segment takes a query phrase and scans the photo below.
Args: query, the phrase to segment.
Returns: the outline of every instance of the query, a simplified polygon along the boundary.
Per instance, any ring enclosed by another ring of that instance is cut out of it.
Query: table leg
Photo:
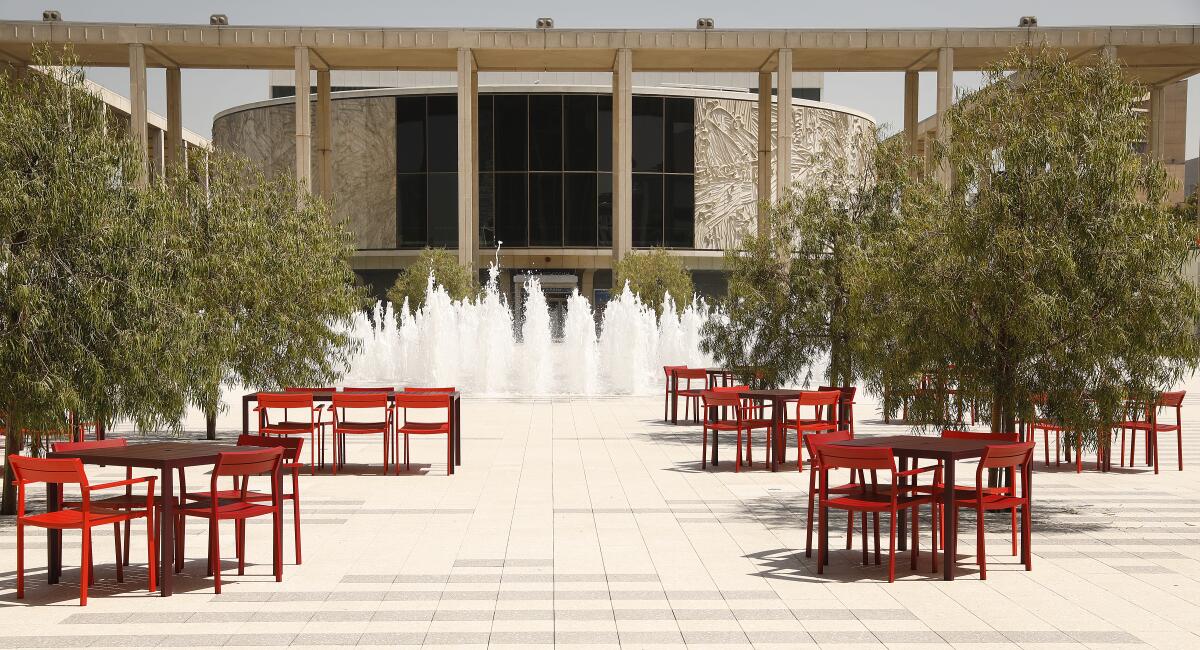
[[[1022,469],[1024,478],[1023,495],[1027,500],[1026,504],[1022,509],[1021,515],[1022,519],[1021,526],[1021,543],[1022,559],[1026,566],[1026,570],[1031,570],[1032,563],[1031,558],[1031,508],[1032,502],[1031,491],[1032,469],[1032,458]]]
[[[61,554],[62,548],[61,544],[62,536],[61,530],[47,529],[47,548],[48,584],[57,584],[61,575]],[[47,483],[47,512],[57,511],[60,497],[60,485],[56,483]]]
[[[771,434],[773,438],[771,464],[771,471],[777,471],[782,455],[783,440],[784,436],[783,428],[782,415],[777,402],[771,400],[770,405],[772,412],[772,419]]]
[[[954,485],[956,481],[955,472],[955,462],[953,458],[944,458],[943,463],[943,485],[947,489],[943,489],[943,505],[944,535],[943,580],[953,581],[956,567],[957,549],[957,516]]]
[[[161,597],[169,597],[173,594],[174,558],[175,551],[174,526],[175,520],[174,509],[174,471],[171,466],[167,465],[162,468],[160,477],[161,493],[161,512],[159,518],[160,528],[158,538],[160,561],[160,569],[158,577]]]
[[[244,395],[242,399],[242,432],[245,436],[249,434],[249,411],[250,395]]]
[[[908,546],[908,508],[900,508],[896,513],[896,551],[908,551]],[[900,472],[908,472],[908,456],[900,456],[899,460]],[[902,488],[908,484],[908,477],[906,476],[897,481],[897,486]]]
[[[715,469],[718,465],[719,459],[718,431],[717,429],[710,429],[712,445],[711,458],[711,464]]]

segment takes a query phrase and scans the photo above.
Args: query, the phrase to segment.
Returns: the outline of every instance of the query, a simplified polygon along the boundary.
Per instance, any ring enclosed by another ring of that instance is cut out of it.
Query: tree
[[[452,299],[461,300],[476,295],[479,289],[477,280],[467,266],[458,263],[456,255],[443,248],[425,248],[419,255],[413,264],[399,273],[395,282],[387,294],[388,299],[397,309],[407,298],[410,306],[413,310],[419,309],[425,301],[429,277],[433,276],[435,283],[445,288]]]
[[[270,179],[247,160],[227,153],[211,152],[206,160],[207,180],[194,170],[174,169],[169,188],[187,217],[195,258],[192,308],[199,316],[198,344],[192,364],[190,400],[205,412],[208,438],[214,439],[222,386],[239,385],[266,389],[329,384],[344,373],[352,343],[348,334],[351,315],[365,302],[361,290],[355,289],[349,260],[354,250],[350,234],[343,225],[331,222],[329,206],[301,189],[293,178],[283,174]]]
[[[1088,444],[1108,445],[1110,424],[1122,418],[1125,396],[1148,400],[1196,367],[1198,349],[1193,327],[1200,310],[1197,292],[1180,274],[1197,231],[1195,223],[1173,214],[1164,202],[1169,183],[1161,162],[1136,154],[1129,143],[1142,139],[1147,125],[1130,107],[1145,93],[1114,62],[1074,63],[1059,51],[1016,51],[987,70],[985,88],[957,102],[944,119],[952,137],[934,156],[951,170],[954,186],[925,196],[922,210],[903,209],[895,234],[875,242],[862,258],[860,296],[871,317],[866,328],[874,388],[902,385],[916,373],[933,373],[939,401],[951,381],[965,397],[978,400],[993,430],[1015,431],[1017,418],[1028,417],[1044,395],[1047,413],[1085,437]],[[944,411],[939,405],[916,415],[925,423],[941,422]]]
[[[167,196],[155,188],[139,189],[136,176],[140,157],[131,141],[107,133],[102,102],[85,89],[82,71],[71,58],[52,58],[43,51],[37,57],[44,70],[13,68],[0,72],[0,203],[0,408],[6,417],[6,454],[21,451],[23,430],[63,429],[69,410],[101,419],[131,418],[144,426],[178,421],[185,405],[188,351],[193,349],[197,317],[186,300],[191,255],[181,217]],[[13,514],[15,506],[11,469],[6,464],[0,513]]]
[[[746,236],[739,248],[726,251],[726,267],[730,272],[729,291],[721,306],[725,318],[709,320],[702,345],[721,363],[734,368],[754,369],[744,377],[750,382],[771,387],[809,376],[814,364],[827,357],[826,382],[836,386],[850,386],[863,375],[857,360],[862,352],[862,314],[852,292],[860,254],[873,240],[887,237],[897,222],[897,205],[914,193],[916,160],[906,155],[899,141],[878,142],[865,133],[862,141],[853,142],[845,149],[861,153],[852,159],[838,162],[810,185],[767,210],[768,226],[763,234]]]
[[[614,287],[618,292],[628,281],[631,291],[645,303],[654,307],[657,313],[661,314],[664,299],[668,292],[673,299],[676,310],[680,312],[692,301],[694,288],[690,274],[683,266],[679,259],[662,248],[655,248],[646,252],[633,252],[614,264],[613,270],[614,280]]]

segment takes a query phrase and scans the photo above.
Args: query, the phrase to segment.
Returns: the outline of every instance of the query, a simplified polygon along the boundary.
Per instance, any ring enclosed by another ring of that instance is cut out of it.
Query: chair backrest
[[[102,440],[83,441],[75,442],[56,442],[52,443],[52,451],[57,453],[60,452],[68,452],[91,449],[110,448],[123,447],[127,446],[127,440],[123,438],[107,438]]]
[[[841,398],[841,392],[837,389],[830,390],[810,391],[802,391],[798,397],[797,404],[803,406],[829,406],[836,405]]]
[[[333,393],[332,398],[332,406],[339,409],[344,408],[388,408],[388,396],[386,392],[380,392],[376,391],[368,392],[362,391]]]
[[[714,407],[740,407],[741,401],[737,393],[727,390],[712,390],[701,392],[700,396],[707,415],[707,409]]]
[[[346,393],[362,393],[367,392],[372,393],[376,392],[389,393],[394,391],[394,387],[390,386],[384,387],[342,387],[341,392]]]
[[[676,376],[680,379],[690,380],[696,379],[707,380],[707,370],[703,368],[690,368],[684,367],[676,370]]]
[[[446,393],[406,393],[402,392],[395,395],[395,405],[397,408],[428,409],[436,409],[443,408],[448,409],[450,405],[450,395]]]
[[[680,370],[688,368],[686,365],[663,365],[664,376],[669,379],[671,375],[673,370]]]
[[[1020,442],[1010,444],[988,445],[985,450],[979,464],[979,472],[985,469],[1008,468],[1015,468],[1027,464],[1031,459],[1034,447],[1034,442]]]
[[[853,434],[848,430],[842,430],[833,432],[819,433],[810,433],[802,437],[810,458],[814,459],[818,458],[816,451],[820,446],[853,439]]]
[[[856,394],[857,387],[852,386],[846,387],[820,386],[818,390],[821,391],[839,391],[843,402],[852,402]]]
[[[1159,404],[1160,406],[1173,407],[1181,407],[1186,391],[1178,391],[1174,392],[1163,392],[1160,397]]]
[[[14,454],[8,457],[8,461],[18,484],[39,483],[78,484],[84,487],[88,486],[88,480],[81,461],[75,458],[56,459],[26,457]]]
[[[733,386],[716,386],[709,389],[713,392],[721,392],[738,393],[751,390],[749,386],[745,385],[735,385]]]
[[[999,443],[1016,443],[1020,441],[1020,436],[1016,433],[1006,433],[972,432],[946,429],[941,432],[941,437],[947,439],[975,440]]]
[[[892,448],[879,447],[859,447],[829,444],[825,444],[817,447],[818,463],[822,469],[835,469],[844,468],[858,470],[885,470],[895,473],[896,469]]]
[[[313,408],[313,397],[311,392],[259,392],[257,396],[258,405],[265,408],[279,408],[283,409],[296,408]]]
[[[238,436],[237,446],[241,447],[245,446],[271,448],[278,448],[282,450],[284,458],[290,462],[298,462],[304,442],[303,437],[289,437],[267,436],[248,434],[243,434]]]
[[[241,477],[252,476],[276,472],[281,462],[283,449],[278,447],[269,449],[228,452],[221,452],[212,472],[214,483],[217,476],[234,476]]]
[[[404,392],[413,393],[453,393],[458,390],[454,387],[410,387],[412,386],[403,388]]]
[[[283,389],[283,392],[294,393],[331,393],[336,391],[336,387],[304,387],[288,386]]]

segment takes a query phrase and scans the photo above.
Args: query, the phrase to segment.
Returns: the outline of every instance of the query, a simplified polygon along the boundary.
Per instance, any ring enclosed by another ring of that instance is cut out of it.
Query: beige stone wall
[[[736,247],[744,235],[756,231],[757,199],[757,158],[758,110],[756,101],[719,98],[697,98],[695,113],[695,240],[697,249],[722,249]],[[844,160],[852,172],[861,167],[864,154],[860,145],[873,139],[875,124],[867,118],[827,108],[799,105],[793,107],[792,182],[799,192]],[[777,151],[772,137],[772,169]],[[776,121],[776,109],[772,106],[772,124]],[[772,193],[776,181],[772,177]]]
[[[347,221],[360,249],[394,248],[396,239],[395,110],[393,97],[371,97],[332,101],[333,201],[335,219]],[[216,147],[242,154],[261,166],[267,174],[295,174],[295,106],[288,103],[254,108],[220,117],[213,124],[213,142]],[[317,175],[314,137],[313,176]],[[314,133],[316,109],[312,110]]]

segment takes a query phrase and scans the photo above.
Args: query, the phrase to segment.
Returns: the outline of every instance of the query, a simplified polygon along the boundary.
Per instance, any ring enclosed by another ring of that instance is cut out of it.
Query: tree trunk
[[[216,423],[217,415],[215,410],[209,409],[205,409],[206,437],[209,440],[217,440],[216,427]]]
[[[10,465],[6,460],[4,465],[2,498],[0,498],[0,515],[16,515],[16,488],[14,484],[15,478]],[[5,460],[10,455],[20,453],[22,444],[22,437],[19,424],[13,416],[14,412],[11,405],[6,415]]]

